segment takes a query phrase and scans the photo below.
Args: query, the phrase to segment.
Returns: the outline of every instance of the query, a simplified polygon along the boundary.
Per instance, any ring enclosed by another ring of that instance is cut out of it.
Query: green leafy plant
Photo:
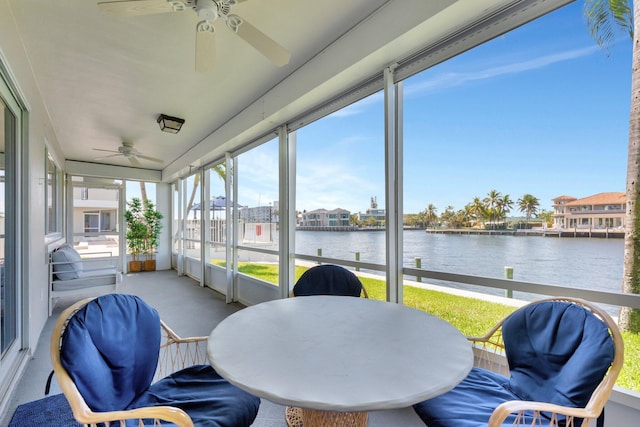
[[[153,202],[147,200],[144,204],[143,216],[147,234],[144,247],[144,252],[149,260],[153,259],[159,243],[159,236],[162,229],[162,225],[161,220],[163,219],[163,215],[155,209]]]
[[[134,261],[138,261],[141,254],[143,254],[150,260],[154,258],[159,242],[159,236],[162,229],[162,223],[163,215],[155,209],[153,202],[146,200],[144,202],[139,198],[134,198],[127,204],[128,208],[125,213],[125,220],[127,228],[126,235],[128,249]]]
[[[134,261],[138,261],[140,256],[145,250],[145,243],[148,233],[147,226],[144,220],[143,208],[141,199],[137,198],[133,198],[131,202],[127,202],[128,209],[125,212],[124,216],[127,228],[126,231],[127,247]]]

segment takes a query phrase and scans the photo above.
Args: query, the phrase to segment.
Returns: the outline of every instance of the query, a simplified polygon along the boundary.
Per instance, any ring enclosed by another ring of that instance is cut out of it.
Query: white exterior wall
[[[19,243],[19,249],[23,256],[23,282],[27,292],[22,294],[27,297],[23,308],[26,314],[22,317],[29,323],[24,333],[25,337],[24,347],[33,348],[36,344],[48,315],[48,264],[48,247],[60,237],[45,238],[45,226],[44,222],[46,181],[45,164],[45,145],[61,167],[64,157],[61,151],[32,73],[28,58],[25,53],[9,7],[5,0],[0,0],[0,61],[8,70],[11,83],[17,87],[17,98],[27,107],[28,115],[23,124],[27,126],[27,133],[23,136],[24,152],[27,157],[23,165],[22,175],[25,179],[21,193],[25,200],[26,208],[21,218],[24,231]]]

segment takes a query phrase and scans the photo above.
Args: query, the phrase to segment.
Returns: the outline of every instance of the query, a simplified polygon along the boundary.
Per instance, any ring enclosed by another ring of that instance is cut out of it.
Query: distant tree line
[[[511,212],[515,205],[525,217],[525,227],[528,227],[531,218],[537,218],[548,224],[552,221],[552,212],[539,209],[540,203],[538,198],[530,194],[525,194],[515,202],[508,194],[502,195],[498,190],[491,190],[484,198],[476,197],[462,209],[456,211],[454,207],[450,205],[446,207],[444,211],[439,214],[436,206],[430,203],[422,212],[406,215],[405,224],[409,226],[424,228],[445,226],[451,228],[474,227],[480,225],[490,229],[505,228],[507,215]]]

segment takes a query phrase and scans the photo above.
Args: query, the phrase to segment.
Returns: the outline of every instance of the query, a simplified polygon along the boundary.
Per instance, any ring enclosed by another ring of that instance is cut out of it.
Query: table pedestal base
[[[366,427],[368,420],[368,412],[342,412],[326,411],[292,407],[287,407],[285,413],[285,417],[289,427]]]

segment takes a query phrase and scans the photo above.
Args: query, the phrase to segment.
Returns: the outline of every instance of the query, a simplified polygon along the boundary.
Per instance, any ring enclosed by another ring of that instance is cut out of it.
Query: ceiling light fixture
[[[161,113],[157,120],[157,121],[162,131],[177,134],[180,130],[185,121],[185,120],[180,118],[169,116]]]

